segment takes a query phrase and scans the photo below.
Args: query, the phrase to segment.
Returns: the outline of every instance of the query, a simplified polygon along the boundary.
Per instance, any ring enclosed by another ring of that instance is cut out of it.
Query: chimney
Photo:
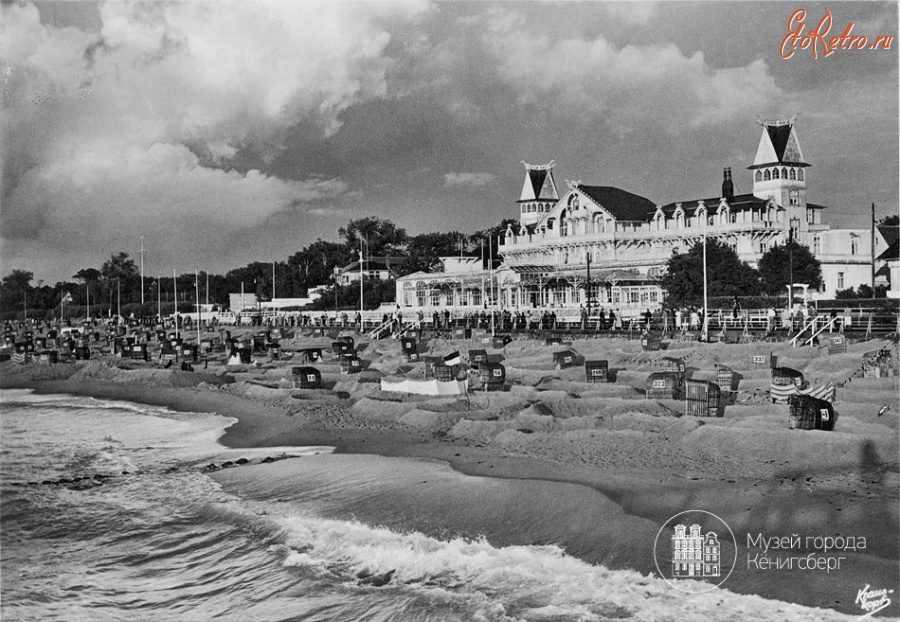
[[[734,196],[734,186],[732,181],[731,172],[731,168],[729,167],[724,169],[723,173],[722,192],[721,196],[730,201]]]

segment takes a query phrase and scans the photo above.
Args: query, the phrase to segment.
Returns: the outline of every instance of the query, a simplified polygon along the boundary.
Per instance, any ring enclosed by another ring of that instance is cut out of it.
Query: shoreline
[[[153,382],[122,382],[64,377],[67,370],[58,370],[59,377],[35,378],[26,374],[2,374],[0,389],[22,388],[41,393],[60,393],[143,403],[182,412],[206,412],[237,419],[218,440],[224,446],[236,449],[282,446],[333,445],[336,454],[361,454],[442,461],[455,471],[468,476],[541,482],[551,490],[554,484],[563,483],[587,486],[621,507],[625,513],[661,525],[672,516],[686,509],[710,507],[726,518],[738,538],[738,549],[744,548],[740,535],[762,533],[769,536],[809,533],[809,516],[826,508],[841,533],[883,533],[886,522],[896,524],[896,468],[881,473],[881,479],[870,484],[840,482],[840,477],[824,477],[826,488],[810,491],[806,473],[820,474],[811,461],[805,470],[782,465],[765,472],[751,466],[739,472],[728,472],[728,464],[720,468],[664,468],[651,460],[642,468],[611,463],[602,467],[588,463],[576,464],[562,456],[530,451],[525,444],[510,452],[492,442],[436,434],[426,429],[406,426],[372,424],[352,415],[349,403],[308,399],[293,400],[257,399],[253,392],[258,390],[247,382],[220,385],[166,386]],[[814,606],[824,606],[848,613],[855,612],[850,600],[809,598],[816,590],[855,591],[867,584],[879,585],[882,580],[871,573],[896,560],[896,536],[886,536],[889,548],[877,554],[854,557],[855,567],[824,578],[794,573],[780,577],[770,572],[759,578],[745,569],[722,587],[726,590]],[[647,573],[649,566],[635,569]]]

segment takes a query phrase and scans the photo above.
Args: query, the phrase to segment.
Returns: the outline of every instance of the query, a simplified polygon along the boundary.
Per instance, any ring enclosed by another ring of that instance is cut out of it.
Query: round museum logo
[[[709,591],[723,584],[733,572],[737,557],[737,546],[735,536],[726,522],[713,513],[702,510],[687,510],[672,516],[661,527],[654,542],[654,560],[659,574],[671,585],[679,590],[690,593],[701,593]]]

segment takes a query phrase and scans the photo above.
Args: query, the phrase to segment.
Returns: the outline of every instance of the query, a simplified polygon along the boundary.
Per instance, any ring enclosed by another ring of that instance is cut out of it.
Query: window
[[[840,289],[844,289],[844,273],[842,272],[838,272],[837,279],[837,288]]]
[[[430,304],[435,307],[440,306],[440,289],[432,289],[430,292]]]
[[[821,249],[821,245],[820,238],[816,235],[813,239],[813,253],[815,254],[819,254]]]
[[[774,168],[772,172],[772,179],[779,179],[779,170],[776,168]]]
[[[759,253],[764,255],[767,251],[767,246],[766,242],[760,242],[759,245]]]
[[[815,223],[815,212],[812,208],[807,208],[806,212],[807,218],[807,222],[811,224]]]
[[[796,178],[796,171],[793,167],[791,170],[790,168],[789,176],[790,180],[795,180]]]
[[[802,169],[798,169],[797,174],[797,178],[799,181],[803,181],[804,179],[804,173]]]
[[[758,182],[762,181],[763,177],[763,176],[761,171],[757,170],[757,171],[755,174],[755,181]]]
[[[858,254],[858,238],[854,236],[851,236],[851,254],[854,255]]]
[[[795,189],[789,190],[789,202],[791,206],[799,205],[799,191]]]
[[[786,168],[782,168],[781,175],[782,179],[788,179],[788,175],[787,170]]]
[[[769,170],[766,170],[764,173],[764,180],[767,181],[771,180],[771,174]]]

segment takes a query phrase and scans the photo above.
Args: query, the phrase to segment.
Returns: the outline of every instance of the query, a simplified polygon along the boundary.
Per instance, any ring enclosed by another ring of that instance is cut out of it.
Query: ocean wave
[[[383,588],[432,592],[437,597],[451,593],[466,600],[474,619],[497,621],[579,620],[587,622],[613,619],[721,621],[725,611],[732,620],[823,622],[853,619],[845,614],[716,589],[699,595],[677,591],[662,579],[629,570],[611,570],[568,555],[555,545],[494,547],[483,539],[470,540],[459,538],[443,541],[416,532],[402,533],[354,522],[296,516],[279,519],[284,530],[283,565],[327,573],[367,590],[379,585]]]

